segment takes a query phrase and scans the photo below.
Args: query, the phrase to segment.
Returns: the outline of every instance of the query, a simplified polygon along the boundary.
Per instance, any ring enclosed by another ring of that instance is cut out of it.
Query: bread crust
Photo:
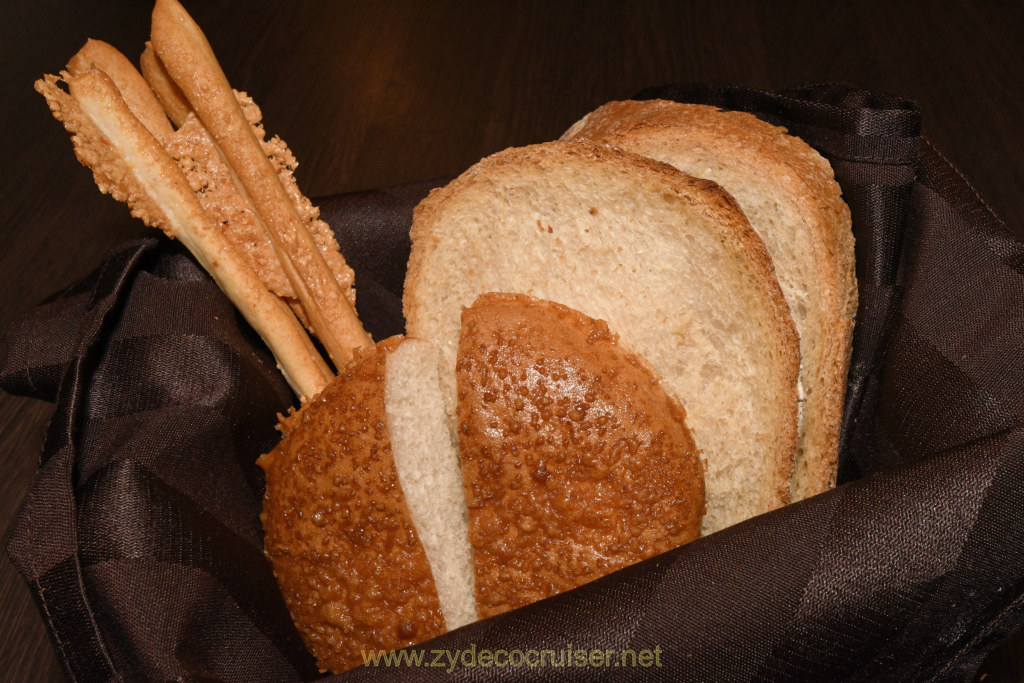
[[[763,322],[771,328],[766,334],[773,360],[765,370],[772,375],[770,382],[780,399],[764,406],[776,428],[765,447],[769,471],[761,485],[761,511],[785,505],[790,499],[790,481],[797,438],[797,380],[799,365],[798,338],[766,248],[732,197],[715,183],[690,176],[669,165],[606,145],[573,141],[559,141],[519,148],[510,148],[482,160],[451,183],[435,190],[416,208],[411,233],[413,246],[408,265],[404,306],[408,334],[430,339],[428,320],[438,305],[424,289],[441,241],[440,231],[449,205],[463,193],[494,191],[499,177],[518,174],[519,169],[528,168],[555,175],[564,170],[566,176],[586,172],[592,164],[639,181],[650,195],[684,203],[688,209],[697,211],[716,226],[718,240],[752,282],[757,301],[749,305],[762,312]],[[717,529],[705,527],[705,533]]]
[[[361,354],[327,388],[286,421],[287,436],[257,463],[265,470],[267,483],[261,519],[265,533],[265,550],[296,626],[322,669],[338,673],[363,663],[361,652],[398,649],[444,633],[445,624],[428,560],[419,539],[395,470],[385,415],[384,380],[386,355],[400,340],[392,337]]]
[[[568,307],[519,294],[483,294],[462,316],[458,363],[458,433],[473,549],[478,604],[482,617],[492,616],[581,585],[616,570],[698,538],[704,509],[703,465],[687,426],[683,408],[663,389],[645,360],[625,349],[604,323]]]
[[[94,68],[103,71],[112,80],[131,111],[154,137],[159,141],[173,132],[172,126],[159,103],[143,78],[127,58],[113,46],[101,40],[88,39],[86,43],[69,61],[67,67],[70,74],[77,77]]]
[[[715,107],[662,100],[610,102],[587,115],[565,133],[562,138],[600,141],[633,151],[650,153],[668,161],[673,150],[700,148],[702,155],[723,163],[751,165],[772,179],[780,197],[785,196],[795,205],[803,222],[802,232],[810,247],[802,252],[814,274],[814,299],[821,315],[816,326],[817,343],[804,343],[801,347],[814,369],[802,368],[801,379],[806,396],[792,487],[794,501],[813,495],[835,486],[839,436],[858,297],[854,262],[854,247],[850,213],[829,163],[807,144],[785,130],[744,112],[724,111]]]

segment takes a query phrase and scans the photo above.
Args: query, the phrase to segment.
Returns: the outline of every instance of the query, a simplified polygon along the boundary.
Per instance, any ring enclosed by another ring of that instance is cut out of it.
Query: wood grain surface
[[[284,137],[300,161],[297,177],[307,195],[316,196],[457,174],[485,155],[506,147],[553,139],[583,114],[607,100],[625,98],[644,87],[677,82],[720,82],[768,88],[823,82],[844,82],[913,98],[923,109],[926,134],[1022,238],[1024,230],[1024,2],[766,2],[734,0],[707,2],[565,2],[561,1],[303,2],[187,0],[183,2],[206,32],[232,84],[251,93],[263,109],[268,132]],[[121,205],[97,192],[89,173],[75,161],[67,136],[31,85],[43,73],[58,71],[88,37],[103,38],[136,60],[148,35],[150,3],[137,0],[6,0],[0,4],[0,197],[0,331],[15,315],[93,270],[106,250],[147,230]],[[0,560],[0,680],[58,680],[64,675],[27,589],[4,552]],[[6,539],[35,467],[51,405],[0,393],[0,537]],[[986,680],[1024,680],[1024,636],[1020,633],[989,658],[977,677]]]

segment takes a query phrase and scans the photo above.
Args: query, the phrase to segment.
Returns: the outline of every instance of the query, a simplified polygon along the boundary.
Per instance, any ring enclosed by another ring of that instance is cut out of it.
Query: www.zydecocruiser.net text
[[[512,668],[580,668],[661,667],[662,648],[658,646],[646,649],[593,649],[575,648],[571,646],[554,649],[496,649],[479,649],[474,644],[466,649],[452,650],[448,649],[379,651],[361,651],[364,664],[370,666],[428,668],[442,668],[449,672],[458,667],[471,668],[507,667]]]

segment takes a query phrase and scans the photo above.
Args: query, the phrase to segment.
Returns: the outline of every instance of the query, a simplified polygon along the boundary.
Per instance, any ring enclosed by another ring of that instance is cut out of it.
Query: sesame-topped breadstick
[[[247,120],[204,34],[176,0],[157,0],[153,13],[151,44],[174,82],[181,90],[228,163],[268,233],[272,244],[316,335],[322,342],[337,367],[343,367],[352,357],[354,349],[370,346],[372,342],[292,203]]]
[[[36,88],[47,100],[54,115],[72,133],[76,154],[81,162],[92,170],[100,190],[127,204],[136,217],[178,239],[189,249],[270,348],[287,380],[303,403],[319,393],[334,377],[289,307],[269,291],[252,271],[247,268],[232,246],[207,216],[180,169],[161,144],[133,112],[110,76],[96,67],[84,68],[88,54],[77,60],[77,74],[63,73],[69,92],[60,89],[58,77],[50,75],[36,82]]]

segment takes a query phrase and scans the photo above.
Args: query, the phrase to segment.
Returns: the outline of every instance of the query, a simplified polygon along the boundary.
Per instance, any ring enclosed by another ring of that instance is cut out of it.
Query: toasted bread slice
[[[522,295],[485,294],[463,313],[457,365],[459,442],[469,515],[480,614],[485,618],[564,591],[698,538],[704,507],[703,467],[685,422],[684,410],[665,391],[644,361],[624,348],[606,324],[564,306]]]
[[[792,484],[794,501],[823,491],[835,484],[839,435],[857,300],[851,216],[828,162],[802,140],[748,113],[722,111],[714,107],[654,100],[613,102],[600,107],[569,129],[562,138],[600,141],[671,164],[689,174],[715,181],[733,196],[766,244],[800,336],[802,407],[797,455]]]
[[[411,233],[413,242],[405,286],[404,307],[409,335],[435,343],[442,354],[441,379],[450,415],[454,415],[456,399],[455,367],[462,309],[487,292],[521,293],[556,302],[608,323],[626,347],[646,359],[669,392],[683,404],[694,440],[707,462],[705,534],[787,503],[797,432],[798,341],[792,320],[764,245],[730,196],[710,181],[695,179],[665,164],[606,146],[571,142],[554,142],[501,152],[478,163],[446,187],[435,190],[416,209]]]

